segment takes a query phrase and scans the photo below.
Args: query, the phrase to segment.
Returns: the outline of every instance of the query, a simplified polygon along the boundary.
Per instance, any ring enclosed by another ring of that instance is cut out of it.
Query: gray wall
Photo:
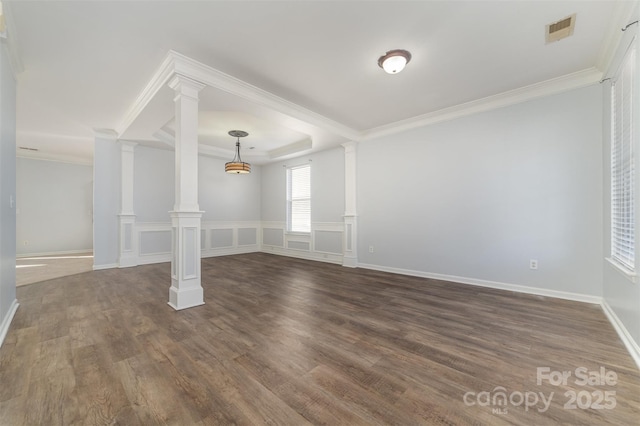
[[[94,147],[94,227],[93,237],[94,245],[94,268],[115,266],[118,259],[118,215],[120,207],[120,145],[114,140],[104,139],[97,136]]]
[[[10,199],[16,200],[16,83],[10,65],[9,57],[4,39],[0,44],[0,346],[7,330],[16,298],[15,258],[16,254],[16,215],[15,204],[11,206]]]
[[[173,151],[150,148],[138,145],[134,149],[134,210],[137,222],[170,222],[169,211],[173,210],[175,189],[174,178],[175,163]]]
[[[597,296],[602,294],[602,155],[601,134],[602,108],[601,87],[594,86],[425,127],[389,137],[363,142],[358,147],[358,180],[359,262],[367,264]],[[539,270],[529,270],[529,259],[539,260]],[[374,246],[374,253],[369,253],[369,246]]]
[[[198,170],[199,180],[199,203],[201,210],[205,211],[202,220],[207,221],[260,221],[261,194],[261,167],[253,164],[251,174],[229,174],[224,172],[224,163],[228,161],[200,155],[199,160]]]
[[[92,192],[93,170],[92,166],[22,158],[17,158],[17,251],[17,255],[86,251],[92,250]]]
[[[198,172],[199,206],[204,212],[202,221],[260,221],[260,189],[261,167],[252,165],[252,173],[247,175],[232,175],[224,172],[224,160],[199,155]],[[175,197],[174,172],[175,168],[173,151],[136,146],[134,152],[134,209],[137,222],[170,222],[169,212],[172,211]]]
[[[342,222],[344,211],[344,151],[342,147],[319,152],[313,154],[263,166],[261,183],[262,191],[261,217],[263,221],[277,221],[282,222],[286,221],[286,167],[308,164],[311,159],[311,193],[312,205],[311,218],[312,222]]]

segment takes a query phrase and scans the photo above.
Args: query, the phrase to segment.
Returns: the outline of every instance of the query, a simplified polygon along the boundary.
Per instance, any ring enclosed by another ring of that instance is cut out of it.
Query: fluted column
[[[177,74],[168,84],[176,93],[174,100],[176,121],[175,136],[175,205],[170,214],[172,221],[172,242],[171,285],[168,304],[175,309],[179,310],[204,304],[203,291],[201,283],[201,263],[200,240],[202,211],[200,211],[198,201],[198,93],[205,85]]]

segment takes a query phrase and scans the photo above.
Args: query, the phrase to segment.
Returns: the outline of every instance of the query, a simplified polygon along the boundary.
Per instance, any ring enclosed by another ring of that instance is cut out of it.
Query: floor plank
[[[202,272],[206,305],[177,312],[168,306],[169,264],[161,264],[82,273],[17,288],[20,305],[0,353],[0,424],[17,425],[49,424],[80,425],[106,424],[245,425],[476,424],[640,424],[640,373],[599,306],[557,299],[294,259],[261,253],[202,259]],[[603,392],[614,392],[615,408],[566,408],[571,393],[594,400]],[[617,375],[616,384],[576,384],[575,370],[579,367],[595,372],[602,368]],[[537,367],[573,373],[567,383],[557,385],[537,381]],[[551,398],[549,404],[518,405],[518,395],[533,397]],[[503,405],[491,399],[501,390],[516,399]]]

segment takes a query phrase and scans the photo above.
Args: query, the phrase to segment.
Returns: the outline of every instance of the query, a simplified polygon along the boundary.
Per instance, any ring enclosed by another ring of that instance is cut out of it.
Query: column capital
[[[168,86],[179,94],[189,96],[198,99],[198,93],[206,86],[205,84],[184,76],[180,74],[174,74],[168,82]]]
[[[118,141],[119,143],[122,151],[134,152],[133,151],[134,149],[138,144],[139,143],[125,140],[120,140]]]
[[[94,132],[94,136],[97,138],[115,140],[113,141],[117,140],[118,136],[117,132],[115,130],[111,129],[94,128],[93,130]]]
[[[348,152],[355,151],[357,147],[358,143],[358,141],[349,141],[341,144],[345,150],[345,152]]]

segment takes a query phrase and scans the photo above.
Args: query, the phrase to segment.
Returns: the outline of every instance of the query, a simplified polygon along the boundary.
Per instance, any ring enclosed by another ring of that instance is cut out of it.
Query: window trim
[[[311,164],[301,164],[299,165],[286,167],[286,220],[285,233],[289,235],[310,236],[311,234],[311,181]],[[306,167],[309,171],[309,194],[308,198],[300,198],[296,200],[292,200],[292,170],[301,169]],[[309,202],[309,231],[292,230],[292,213],[293,201],[302,201],[307,199]]]
[[[627,278],[634,282],[637,268],[636,263],[636,218],[637,186],[635,182],[637,170],[635,148],[636,132],[634,118],[634,114],[637,107],[635,99],[638,81],[635,75],[636,59],[637,51],[633,42],[624,55],[612,81],[610,92],[611,111],[610,118],[610,160],[611,164],[610,177],[610,256],[605,259]],[[618,84],[623,84],[622,90],[617,91]],[[629,90],[623,85],[630,85]]]

